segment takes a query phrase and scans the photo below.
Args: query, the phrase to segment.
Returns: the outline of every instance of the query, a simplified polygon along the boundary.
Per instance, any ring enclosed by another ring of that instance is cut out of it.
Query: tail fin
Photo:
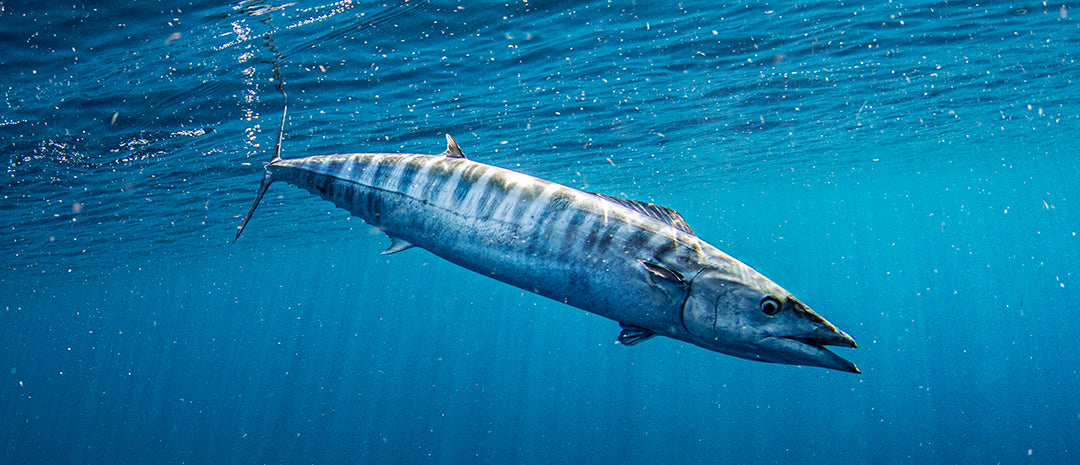
[[[282,117],[276,142],[271,161],[267,164],[267,168],[262,179],[257,193],[242,222],[233,241],[235,243],[238,239],[253,215],[254,212],[270,185],[273,181],[271,172],[268,167],[274,163],[281,159],[281,146],[283,138],[283,132],[286,118],[287,108],[287,104],[283,109]]]
[[[236,242],[251,218],[255,210],[271,183],[271,174],[268,170],[264,175],[257,193],[242,222],[232,242]]]

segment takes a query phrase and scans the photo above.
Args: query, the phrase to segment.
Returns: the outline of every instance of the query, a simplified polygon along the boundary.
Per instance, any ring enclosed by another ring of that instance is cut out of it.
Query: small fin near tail
[[[442,155],[452,158],[466,158],[462,151],[454,139],[448,134],[446,134],[447,145],[447,149]]]
[[[268,168],[265,172],[256,195],[244,218],[232,242],[235,243],[238,239],[253,215],[254,212],[270,185],[273,181],[271,173]],[[279,131],[276,142],[271,161],[267,163],[267,167],[281,159],[281,148],[283,137],[283,132],[286,119],[287,109],[287,104],[283,110]]]

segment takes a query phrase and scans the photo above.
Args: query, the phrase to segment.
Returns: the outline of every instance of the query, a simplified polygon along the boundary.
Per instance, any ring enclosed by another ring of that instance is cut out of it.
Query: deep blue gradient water
[[[13,464],[540,463],[981,463],[1075,463],[1080,452],[1080,275],[1080,149],[1080,5],[1030,2],[840,2],[719,4],[713,1],[561,2],[531,0],[510,2],[244,3],[98,2],[59,7],[0,1],[0,216],[0,462]],[[342,152],[442,152],[444,132],[452,134],[471,158],[594,191],[654,202],[680,211],[700,236],[769,276],[854,337],[861,347],[839,352],[859,365],[864,374],[749,362],[660,337],[632,348],[615,345],[618,324],[471,273],[418,249],[382,257],[387,238],[347,213],[287,185],[274,185],[240,242],[230,243],[270,157],[283,104],[273,76],[277,65],[290,105],[284,141],[285,157]]]

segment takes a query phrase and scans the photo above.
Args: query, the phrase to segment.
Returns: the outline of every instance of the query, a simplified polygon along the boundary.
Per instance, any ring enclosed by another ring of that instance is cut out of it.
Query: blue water
[[[867,3],[565,2],[561,1],[250,4],[112,2],[52,8],[18,2],[0,2],[0,167],[0,462],[14,464],[533,463],[942,463],[1076,463],[1080,448],[1079,210],[1080,9],[1076,3],[871,2]],[[289,185],[274,185],[240,242],[230,244],[274,144],[283,101],[273,79],[276,64],[290,104],[283,149],[286,157],[353,151],[441,152],[449,132],[471,158],[586,189],[658,203],[678,210],[701,237],[763,272],[855,338],[861,347],[837,350],[861,368],[862,375],[741,360],[661,337],[631,348],[615,345],[618,324],[465,271],[419,249],[382,257],[387,238],[348,214]]]

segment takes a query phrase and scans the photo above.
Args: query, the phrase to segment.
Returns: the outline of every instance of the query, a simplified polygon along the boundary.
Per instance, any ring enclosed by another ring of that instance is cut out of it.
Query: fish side
[[[658,334],[741,357],[783,363],[790,361],[718,350],[716,341],[727,336],[717,332],[718,311],[703,308],[718,305],[713,301],[694,311],[695,295],[714,289],[717,281],[734,289],[748,284],[763,296],[781,296],[779,308],[826,325],[825,335],[830,332],[840,337],[820,339],[820,335],[778,336],[818,350],[823,345],[854,346],[854,341],[804,306],[787,305],[790,294],[748,266],[698,238],[678,212],[657,205],[583,191],[526,174],[469,160],[449,135],[446,152],[436,155],[388,153],[334,154],[285,159],[277,156],[268,164],[260,190],[241,227],[242,231],[269,185],[280,180],[309,191],[379,228],[392,240],[385,253],[397,253],[417,246],[469,270],[619,322],[622,330],[618,341],[631,346]],[[829,367],[856,372],[854,365],[833,363]],[[762,314],[761,303],[752,301],[752,312]],[[735,306],[744,306],[743,297],[731,295]]]

